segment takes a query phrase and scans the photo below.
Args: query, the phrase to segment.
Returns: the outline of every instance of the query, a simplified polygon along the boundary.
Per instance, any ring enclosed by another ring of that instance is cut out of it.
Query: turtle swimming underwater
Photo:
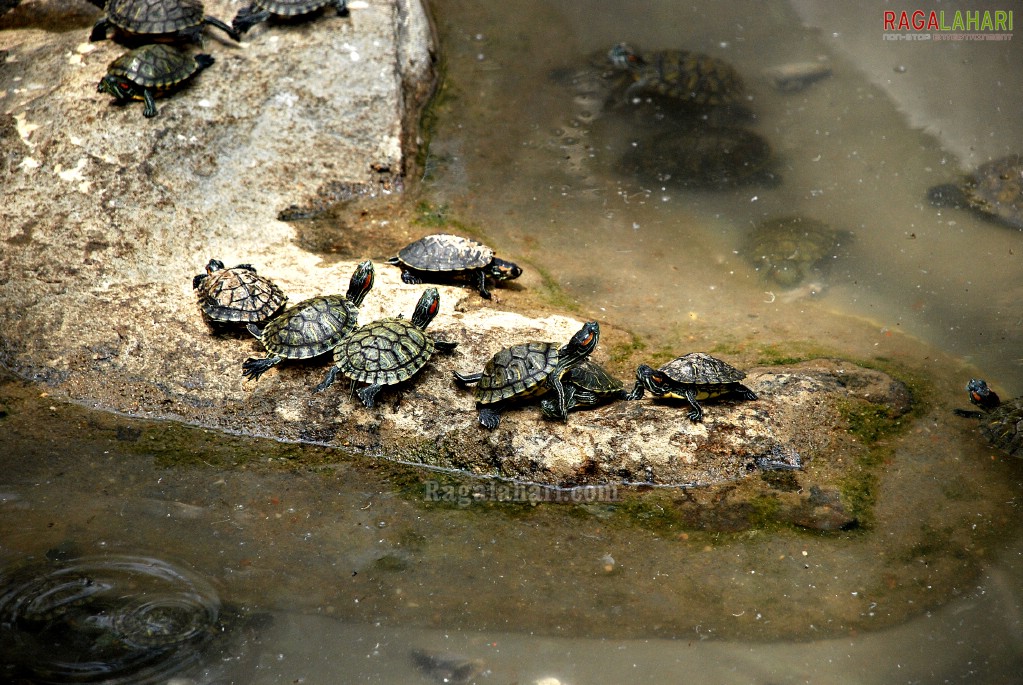
[[[388,263],[402,267],[402,279],[404,283],[414,284],[441,279],[460,279],[470,281],[485,299],[490,299],[491,295],[487,288],[487,277],[497,282],[518,278],[523,271],[516,264],[495,257],[493,249],[476,241],[450,234],[432,234],[424,237],[402,248],[396,257],[389,259]]]
[[[1023,155],[1014,154],[983,164],[956,183],[934,186],[928,190],[928,199],[935,205],[971,209],[986,217],[1018,229],[1023,229]]]
[[[347,7],[347,0],[253,0],[248,6],[239,10],[232,22],[234,29],[239,33],[245,33],[255,25],[268,20],[272,16],[291,18],[309,14],[327,6],[334,6],[338,16],[346,16],[348,12]]]
[[[95,23],[89,41],[106,40],[108,28],[113,27],[126,34],[150,38],[156,35],[175,35],[194,42],[201,42],[201,31],[208,25],[214,26],[225,32],[236,42],[240,39],[239,33],[219,19],[204,14],[204,7],[201,0],[107,0],[105,7],[105,15]]]
[[[810,276],[820,272],[841,245],[842,234],[821,221],[809,218],[795,216],[768,220],[757,224],[745,242],[744,252],[748,261],[767,279],[782,287],[791,288],[799,285]]]
[[[740,127],[704,125],[676,127],[675,126],[638,140],[622,155],[616,166],[620,172],[649,183],[690,187],[719,189],[760,182],[774,185],[779,180],[770,168],[773,160],[771,145],[755,132]]]
[[[316,391],[326,390],[333,383],[338,372],[354,381],[369,384],[356,392],[366,407],[373,407],[376,394],[385,386],[400,383],[412,377],[424,367],[436,350],[452,352],[458,343],[436,340],[424,331],[439,311],[440,301],[438,290],[429,287],[422,295],[410,320],[400,317],[376,320],[357,329],[334,349],[334,364],[324,381],[317,386]]]
[[[954,410],[957,415],[980,419],[979,431],[993,446],[1010,456],[1023,458],[1023,396],[1002,403],[998,395],[981,379],[971,379],[966,387],[971,403],[981,408],[981,412],[974,411]]]
[[[125,53],[113,61],[108,67],[108,72],[98,84],[97,91],[109,93],[120,102],[131,100],[142,100],[146,103],[142,114],[148,118],[156,116],[157,112],[154,98],[171,90],[214,62],[214,58],[206,54],[190,55],[170,45],[160,43],[146,45]]]
[[[692,408],[688,416],[694,423],[702,420],[703,411],[698,401],[730,396],[746,400],[757,400],[757,394],[739,382],[747,375],[723,361],[704,353],[697,352],[684,355],[675,359],[656,370],[647,365],[641,365],[637,368],[635,385],[627,398],[633,400],[642,399],[645,389],[657,397],[666,397],[686,400]]]
[[[248,329],[267,349],[268,355],[264,358],[249,358],[243,364],[243,376],[256,381],[264,373],[285,358],[294,359],[310,358],[331,351],[356,328],[358,309],[374,283],[374,270],[370,260],[359,264],[352,276],[349,289],[345,296],[338,295],[320,296],[305,300],[287,309],[271,320],[261,329],[253,324],[248,324]]]
[[[207,322],[211,324],[238,323],[260,323],[274,316],[285,305],[287,298],[282,291],[273,281],[257,274],[255,268],[248,264],[240,264],[228,270],[220,260],[210,259],[204,272],[193,277],[193,288],[196,292],[199,306]]]
[[[562,383],[565,389],[566,401],[566,409],[570,411],[577,408],[592,406],[617,399],[626,399],[628,394],[625,390],[622,381],[608,373],[603,367],[587,359],[571,369],[562,377]],[[548,418],[557,418],[557,408],[554,401],[545,397],[540,403],[541,413]]]
[[[500,422],[500,413],[506,404],[514,400],[542,395],[549,392],[553,394],[550,417],[567,421],[567,396],[561,379],[570,369],[584,361],[594,350],[599,339],[599,326],[597,322],[587,322],[566,345],[560,347],[553,342],[531,342],[502,349],[489,360],[482,371],[472,374],[454,373],[455,380],[462,385],[476,384],[475,392],[480,424],[489,429],[496,429]]]

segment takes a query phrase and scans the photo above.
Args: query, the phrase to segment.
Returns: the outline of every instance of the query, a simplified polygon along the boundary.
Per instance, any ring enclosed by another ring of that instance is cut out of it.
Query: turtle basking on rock
[[[476,241],[451,234],[432,234],[424,237],[402,248],[396,257],[389,259],[387,263],[402,267],[402,279],[404,283],[417,284],[427,281],[464,280],[474,285],[482,297],[490,299],[491,295],[487,288],[487,278],[499,282],[518,278],[523,271],[517,264],[494,257],[494,249]]]
[[[210,259],[204,272],[193,277],[193,288],[196,292],[199,306],[206,321],[211,325],[239,323],[260,323],[274,316],[285,305],[287,298],[281,289],[271,280],[257,274],[255,268],[248,264],[241,264],[229,269],[218,259]]]
[[[348,15],[347,0],[253,0],[249,5],[239,10],[232,22],[233,29],[242,35],[258,23],[262,23],[273,17],[293,18],[310,14],[325,7],[334,6],[339,17]]]
[[[936,186],[929,189],[928,198],[932,204],[973,210],[983,216],[1013,228],[1023,229],[1023,155],[1014,154],[982,164],[972,173],[965,176],[955,183]]]
[[[125,34],[150,40],[158,36],[170,36],[201,43],[201,32],[207,26],[213,26],[225,32],[236,42],[240,39],[239,33],[219,19],[205,15],[203,3],[199,0],[108,0],[104,8],[106,14],[96,22],[89,38],[90,42],[106,39],[108,29],[112,27]]]
[[[455,380],[462,385],[475,384],[475,397],[479,414],[479,423],[489,429],[497,429],[501,418],[500,413],[503,408],[516,400],[550,394],[552,401],[547,414],[552,418],[567,421],[567,395],[562,380],[566,373],[585,360],[595,348],[599,339],[599,326],[597,322],[587,322],[564,347],[552,342],[530,342],[502,349],[489,360],[481,372],[470,374],[454,373]]]
[[[971,403],[984,411],[955,410],[956,415],[980,419],[979,430],[989,443],[1009,456],[1023,458],[1023,395],[1003,403],[995,392],[989,388],[983,379],[971,379],[966,387]]]
[[[413,377],[424,367],[436,350],[452,352],[458,343],[437,340],[424,331],[438,313],[440,304],[438,290],[429,287],[422,295],[410,320],[400,317],[376,320],[357,329],[334,349],[334,365],[323,382],[315,388],[319,392],[331,386],[339,372],[353,381],[369,384],[356,392],[366,407],[373,407],[376,394],[385,386],[400,383]]]
[[[101,80],[97,87],[97,92],[106,92],[121,102],[140,99],[146,103],[142,114],[148,118],[156,116],[158,112],[155,105],[155,97],[169,92],[214,62],[214,58],[206,54],[191,55],[171,45],[159,43],[145,45],[121,55],[108,66],[108,72]]]
[[[566,401],[566,408],[569,412],[576,408],[590,407],[610,401],[626,399],[628,395],[621,380],[611,375],[601,366],[591,361],[587,360],[571,368],[562,378],[562,383],[565,389]],[[545,397],[540,403],[541,413],[548,418],[557,418],[557,407],[554,401]]]
[[[687,415],[692,422],[702,421],[703,411],[698,401],[730,397],[745,400],[756,400],[757,396],[752,390],[739,382],[745,378],[746,374],[723,361],[705,353],[690,353],[675,359],[656,370],[647,365],[640,365],[637,369],[635,386],[626,399],[633,400],[642,399],[645,390],[656,396],[686,400],[692,409]]]

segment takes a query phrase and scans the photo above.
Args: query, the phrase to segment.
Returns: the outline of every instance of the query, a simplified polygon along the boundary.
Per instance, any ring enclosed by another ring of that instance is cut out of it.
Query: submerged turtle
[[[334,365],[323,382],[315,390],[320,391],[332,386],[338,371],[355,382],[367,383],[367,386],[356,392],[366,407],[373,407],[376,394],[386,385],[393,385],[409,379],[423,368],[437,349],[446,352],[454,351],[458,343],[436,340],[424,331],[439,311],[439,293],[434,287],[423,292],[410,321],[401,317],[380,319],[358,328],[334,349]]]
[[[980,432],[993,446],[1010,456],[1023,458],[1023,396],[1002,403],[998,395],[981,379],[971,379],[966,387],[971,403],[981,408],[981,412],[973,411],[955,410],[957,415],[980,419]]]
[[[687,400],[692,409],[687,415],[694,423],[702,420],[703,411],[698,401],[730,396],[746,400],[757,400],[757,394],[739,382],[747,375],[723,361],[704,353],[690,353],[675,359],[656,370],[647,365],[640,365],[636,371],[636,384],[627,398],[631,400],[642,399],[645,389],[656,396]]]
[[[90,41],[106,40],[108,28],[113,27],[127,34],[145,36],[172,34],[194,42],[201,42],[201,31],[208,25],[214,26],[225,32],[236,42],[240,39],[239,33],[219,19],[205,15],[202,0],[108,0],[105,6],[105,15],[96,22],[89,37]]]
[[[433,234],[420,239],[401,249],[397,257],[390,258],[387,263],[402,266],[402,279],[405,283],[414,284],[441,279],[459,279],[471,281],[483,298],[490,299],[491,295],[487,288],[487,277],[497,281],[511,280],[519,277],[523,271],[516,264],[495,257],[493,249],[476,241],[450,234]]]
[[[780,286],[788,288],[797,286],[813,274],[821,270],[826,260],[834,257],[841,243],[842,235],[823,222],[814,219],[795,216],[773,219],[757,224],[746,240],[745,253],[748,260],[764,277]]]
[[[601,403],[618,399],[625,399],[628,395],[621,380],[611,375],[601,366],[591,361],[587,360],[570,369],[562,378],[566,400],[566,409],[570,411],[576,408],[593,406]],[[542,415],[549,418],[557,418],[557,407],[552,399],[546,398],[540,401]]]
[[[501,409],[508,401],[551,393],[554,397],[548,414],[553,418],[567,420],[567,398],[562,378],[571,369],[584,361],[595,348],[599,339],[599,326],[597,322],[587,322],[564,347],[551,342],[531,342],[502,349],[489,360],[482,371],[472,374],[453,373],[456,381],[463,385],[476,384],[475,392],[480,424],[490,430],[499,427]]]
[[[704,125],[663,130],[636,142],[619,160],[618,167],[621,172],[647,182],[685,187],[724,188],[759,182],[776,183],[778,179],[770,169],[772,158],[771,146],[763,137],[745,128]]]
[[[274,316],[285,304],[288,298],[274,282],[257,274],[255,268],[248,264],[240,264],[228,270],[220,260],[210,259],[204,273],[196,275],[193,280],[193,288],[196,292],[199,305],[208,323],[260,323]]]
[[[936,205],[970,209],[1013,228],[1023,229],[1023,155],[1013,154],[984,164],[955,184],[946,184],[933,187],[927,192],[930,202]]]
[[[606,55],[613,71],[627,76],[628,84],[623,95],[628,100],[639,97],[660,97],[669,99],[686,108],[701,111],[716,107],[739,104],[745,97],[745,88],[741,77],[734,67],[722,60],[708,55],[684,50],[663,50],[641,53],[624,43],[618,43]]]
[[[265,372],[285,358],[294,359],[310,358],[331,351],[356,328],[358,309],[374,283],[374,270],[370,260],[359,264],[352,276],[349,289],[345,296],[338,295],[320,296],[305,300],[289,308],[271,320],[261,329],[253,324],[248,325],[249,332],[260,340],[269,353],[265,358],[249,358],[243,364],[243,375],[255,381]]]
[[[255,25],[268,20],[271,16],[294,17],[309,14],[324,7],[331,6],[335,7],[338,16],[347,16],[347,0],[252,0],[251,4],[239,10],[232,22],[234,29],[239,33],[245,33]]]
[[[147,118],[156,116],[155,96],[168,92],[214,62],[214,58],[206,54],[190,55],[168,44],[149,44],[125,53],[113,61],[108,67],[108,72],[98,84],[97,91],[109,93],[119,101],[142,100],[146,103],[142,114]]]

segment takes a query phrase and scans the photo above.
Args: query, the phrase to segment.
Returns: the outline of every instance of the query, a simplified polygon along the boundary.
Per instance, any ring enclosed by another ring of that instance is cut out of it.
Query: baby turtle
[[[744,251],[749,262],[767,279],[782,287],[789,288],[797,286],[810,276],[821,271],[826,260],[833,258],[841,243],[841,234],[823,222],[809,218],[795,216],[773,219],[757,224],[747,239]]]
[[[208,323],[260,323],[274,316],[285,305],[287,298],[279,287],[270,280],[257,274],[255,268],[248,264],[240,264],[228,270],[220,260],[211,259],[206,266],[205,273],[196,275],[193,280],[193,288],[196,292],[200,309]]]
[[[948,184],[932,187],[928,192],[929,201],[935,205],[971,209],[986,217],[1018,229],[1023,229],[1023,155],[1013,154],[984,164],[955,184]]]
[[[108,72],[98,84],[97,91],[109,93],[120,102],[131,100],[142,100],[146,103],[142,114],[148,118],[156,116],[155,96],[168,92],[214,62],[213,56],[205,54],[190,55],[172,46],[160,43],[145,45],[121,55],[108,66]]]
[[[290,18],[308,14],[325,7],[330,6],[336,7],[337,16],[346,16],[348,12],[347,7],[347,0],[253,0],[250,5],[239,10],[232,22],[234,29],[239,33],[245,33],[255,25],[268,20],[272,16],[277,16]]]
[[[993,446],[1010,456],[1023,458],[1023,396],[1002,403],[998,395],[981,379],[971,379],[966,387],[971,403],[981,408],[981,412],[973,411],[955,410],[957,415],[980,419],[979,431]]]
[[[455,380],[462,385],[476,384],[475,392],[480,424],[489,429],[496,429],[500,422],[500,413],[504,405],[511,400],[536,396],[551,392],[554,396],[549,416],[567,422],[567,399],[562,377],[575,366],[583,362],[595,348],[599,339],[599,326],[597,322],[587,322],[567,344],[561,347],[551,342],[531,342],[502,349],[487,363],[482,371],[472,374],[454,373]]]
[[[614,71],[627,75],[628,83],[624,93],[626,101],[641,97],[657,96],[669,99],[688,109],[703,111],[716,107],[739,104],[745,97],[745,89],[741,76],[729,63],[708,55],[682,50],[661,50],[641,54],[625,43],[619,43],[611,48],[606,57]]]
[[[305,300],[287,309],[278,316],[272,319],[261,329],[253,324],[248,324],[248,329],[264,346],[268,352],[267,358],[249,358],[243,364],[243,376],[256,381],[264,373],[285,358],[294,359],[310,358],[331,351],[356,328],[358,309],[374,283],[374,270],[370,260],[359,264],[352,276],[349,289],[345,296],[338,295],[320,296]]]
[[[493,249],[476,241],[450,234],[432,234],[403,247],[397,256],[388,260],[389,264],[401,266],[403,283],[418,284],[425,280],[434,282],[438,279],[468,280],[473,283],[483,298],[490,299],[491,295],[487,288],[487,277],[497,281],[511,280],[519,277],[523,271],[516,264],[495,257]]]
[[[686,187],[720,189],[760,182],[771,184],[777,183],[778,179],[770,169],[773,160],[771,146],[763,137],[745,128],[707,125],[666,129],[637,141],[620,159],[618,167],[621,172],[636,177],[645,182]]]
[[[362,326],[340,343],[334,350],[334,364],[324,381],[317,386],[316,391],[323,391],[332,385],[339,371],[354,382],[368,383],[356,392],[366,407],[373,407],[376,394],[385,386],[400,383],[412,377],[424,367],[436,350],[452,352],[458,343],[436,340],[424,331],[439,311],[439,293],[434,287],[423,292],[410,321],[402,317],[381,319]]]
[[[576,408],[587,407],[614,400],[626,399],[627,393],[621,380],[611,375],[601,366],[591,361],[587,360],[570,369],[562,378],[562,383],[565,389],[566,401],[566,409],[570,411]],[[548,418],[557,418],[557,407],[553,400],[546,398],[540,401],[542,415]]]
[[[214,26],[225,32],[236,42],[240,39],[239,33],[219,19],[205,15],[202,0],[108,0],[105,7],[105,15],[96,22],[89,37],[90,41],[106,40],[108,28],[113,27],[128,35],[143,36],[149,40],[156,35],[170,35],[194,42],[201,43],[201,32],[207,25]]]
[[[692,408],[687,417],[694,422],[702,421],[703,410],[697,400],[709,400],[731,395],[743,400],[756,400],[758,395],[740,382],[747,375],[723,361],[704,353],[690,353],[675,359],[656,370],[647,365],[640,365],[636,372],[636,384],[627,398],[631,400],[642,399],[645,389],[659,397],[666,397],[686,400]]]

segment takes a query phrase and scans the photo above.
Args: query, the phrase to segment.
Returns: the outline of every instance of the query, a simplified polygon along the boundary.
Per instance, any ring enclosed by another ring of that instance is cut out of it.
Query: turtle
[[[131,100],[142,100],[146,103],[142,114],[148,118],[156,116],[155,96],[169,91],[214,62],[214,58],[206,54],[191,55],[173,46],[161,43],[147,45],[128,51],[109,64],[107,73],[98,84],[97,91],[109,93],[120,102]]]
[[[938,206],[947,206],[972,209],[981,215],[1013,228],[1023,229],[1023,154],[1013,154],[983,164],[972,173],[965,176],[956,183],[935,186],[929,189],[928,196],[931,203]]]
[[[782,287],[796,287],[810,276],[820,271],[827,260],[833,258],[845,235],[819,220],[798,216],[790,216],[767,220],[756,225],[745,241],[744,253],[748,261],[767,279]]]
[[[285,306],[287,298],[281,289],[273,281],[257,274],[256,270],[251,264],[240,264],[228,270],[220,260],[211,259],[206,266],[205,272],[194,276],[192,285],[197,295],[199,306],[206,321],[211,324],[250,323],[261,323],[271,318]]]
[[[253,0],[248,6],[239,10],[232,22],[232,26],[239,34],[244,34],[255,25],[268,20],[271,16],[294,17],[309,14],[324,7],[331,6],[335,7],[338,16],[348,16],[347,0]]]
[[[745,87],[741,77],[734,67],[722,60],[705,54],[683,50],[670,49],[641,53],[625,43],[618,43],[608,51],[607,56],[612,74],[625,74],[627,85],[623,94],[626,101],[642,97],[661,97],[676,103],[686,109],[704,111],[721,106],[738,105],[745,99]]]
[[[611,375],[601,366],[588,359],[571,368],[562,378],[562,383],[565,389],[566,401],[566,409],[570,411],[576,408],[593,406],[607,401],[625,399],[627,395],[622,381]],[[540,403],[542,415],[549,418],[557,418],[557,407],[553,400],[544,397]]]
[[[599,324],[591,321],[584,324],[566,345],[562,346],[552,342],[529,342],[502,349],[489,360],[481,372],[470,374],[454,373],[455,381],[464,386],[474,384],[479,423],[487,429],[496,429],[500,422],[500,411],[507,402],[517,399],[539,396],[550,392],[555,396],[548,415],[567,422],[567,395],[561,379],[571,369],[584,361],[595,348],[599,339]]]
[[[438,340],[424,331],[439,311],[440,300],[437,288],[428,288],[422,295],[410,320],[402,317],[380,319],[361,326],[334,348],[334,364],[323,381],[315,389],[319,392],[331,387],[339,371],[354,382],[368,383],[356,392],[366,408],[373,408],[376,394],[385,386],[399,383],[409,379],[423,368],[436,350],[452,352],[458,343]]]
[[[692,408],[687,417],[694,422],[702,421],[703,411],[698,401],[730,396],[745,400],[756,400],[758,395],[740,382],[746,374],[725,362],[705,353],[695,352],[678,357],[656,370],[647,365],[640,365],[636,371],[636,384],[626,399],[633,400],[642,399],[645,389],[658,397],[685,399]]]
[[[980,419],[979,430],[989,443],[1009,456],[1023,458],[1023,396],[1015,398],[1003,403],[995,392],[991,390],[983,379],[971,379],[966,387],[971,403],[984,411],[954,410],[957,415]]]
[[[513,280],[521,275],[522,269],[514,263],[495,257],[493,249],[479,242],[453,234],[431,234],[411,243],[400,250],[397,256],[389,259],[387,263],[402,267],[402,279],[405,283],[416,284],[437,279],[455,279],[470,280],[484,299],[492,299],[487,287],[487,277],[497,281]]]
[[[285,358],[302,359],[314,357],[331,351],[356,328],[358,309],[374,283],[374,271],[371,261],[364,261],[358,265],[351,278],[349,290],[346,295],[317,296],[303,301],[287,309],[271,320],[261,329],[254,324],[248,324],[247,330],[267,348],[268,355],[264,358],[248,358],[243,364],[243,376],[256,381],[264,373]]]
[[[684,187],[721,189],[754,183],[775,184],[780,180],[771,169],[773,155],[770,143],[758,134],[744,127],[716,125],[688,125],[663,129],[636,141],[619,159],[617,166],[621,173],[636,177],[645,182]]]
[[[108,28],[113,27],[128,35],[150,37],[157,35],[171,35],[193,42],[201,43],[201,32],[208,25],[218,28],[226,33],[237,42],[240,38],[239,32],[215,17],[205,15],[202,0],[108,0],[104,6],[105,14],[95,24],[89,37],[90,41],[106,40]]]

